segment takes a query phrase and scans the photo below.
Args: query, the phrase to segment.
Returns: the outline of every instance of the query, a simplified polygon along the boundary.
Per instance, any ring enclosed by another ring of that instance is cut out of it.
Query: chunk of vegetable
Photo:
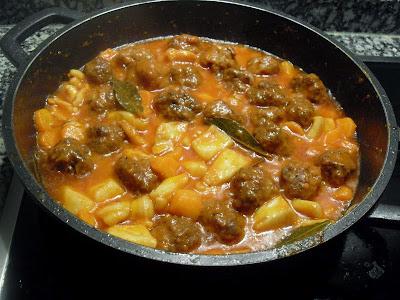
[[[199,137],[192,141],[192,147],[199,156],[205,160],[209,160],[215,155],[224,149],[232,145],[233,141],[227,134],[215,126],[211,125],[208,130],[199,136]]]
[[[113,202],[106,205],[96,210],[96,215],[101,218],[104,223],[110,226],[111,226],[126,220],[129,217],[130,213],[130,202],[128,201],[123,201],[119,202]]]
[[[293,225],[297,218],[295,213],[287,202],[282,196],[279,196],[274,198],[270,201],[261,206],[254,214],[254,218],[255,222],[253,228],[257,231],[263,231],[276,229],[281,227]]]
[[[188,183],[189,178],[187,174],[181,174],[176,176],[165,179],[157,188],[150,193],[150,197],[153,199],[156,211],[161,211],[165,210],[168,205],[170,199],[174,192],[184,187]]]
[[[325,133],[334,129],[335,129],[335,123],[333,119],[331,118],[325,118],[320,116],[317,116],[313,117],[313,122],[310,128],[307,132],[306,135],[309,139],[313,139],[317,138],[323,133]]]
[[[169,211],[173,214],[180,216],[184,216],[196,219],[199,217],[202,207],[202,198],[200,194],[192,190],[181,189],[177,191],[172,198],[170,204]]]
[[[47,130],[43,132],[39,132],[38,135],[38,144],[43,148],[49,149],[55,146],[61,139],[61,133],[60,128],[52,128],[54,129]]]
[[[356,128],[356,124],[354,122],[351,118],[345,117],[347,118],[341,118],[336,120],[337,129],[343,133],[345,137],[349,138],[354,136]]]
[[[292,63],[288,61],[284,61],[280,63],[279,68],[280,73],[284,75],[285,76],[290,79],[290,78],[294,77],[295,73],[295,69]]]
[[[212,185],[218,185],[230,180],[233,175],[243,167],[247,166],[251,163],[251,159],[244,155],[230,149],[225,149],[215,160],[210,167],[204,176],[204,180],[207,184]]]
[[[170,153],[160,157],[156,157],[151,160],[151,165],[152,169],[162,176],[164,178],[172,177],[173,176],[177,175],[177,172],[180,166],[179,162],[177,160],[174,156]]]
[[[90,189],[90,193],[93,197],[93,199],[97,202],[101,202],[107,200],[112,199],[124,193],[125,191],[123,187],[116,181],[115,180],[111,178],[101,183],[94,186]]]
[[[207,169],[207,165],[202,161],[184,161],[182,164],[185,169],[187,170],[190,175],[197,177],[201,177],[206,173]]]
[[[321,205],[317,202],[304,200],[296,199],[292,201],[292,205],[294,209],[302,214],[311,218],[317,219],[323,217],[323,211]]]
[[[34,120],[36,129],[40,132],[42,132],[51,129],[56,124],[56,120],[49,110],[48,110],[44,108],[36,111],[35,110],[34,116]]]
[[[77,214],[78,217],[85,222],[93,227],[96,227],[97,223],[97,221],[94,215],[90,213],[86,210],[85,209],[81,209]]]
[[[107,229],[107,232],[122,239],[128,240],[128,241],[150,247],[155,248],[157,243],[156,239],[152,236],[149,230],[143,225],[115,225]]]
[[[151,220],[154,215],[154,206],[152,201],[149,196],[145,195],[136,199],[131,202],[130,207],[131,215],[131,219],[135,221],[147,221]]]
[[[304,131],[302,127],[297,123],[293,121],[287,121],[289,122],[285,122],[281,125],[284,127],[286,127],[292,132],[299,135],[304,135]]]
[[[130,158],[137,159],[147,159],[151,157],[150,155],[138,149],[134,149],[128,148],[123,150],[122,155]]]
[[[342,201],[348,201],[352,199],[353,197],[353,193],[352,189],[346,186],[341,186],[333,193],[333,197],[337,200]]]
[[[71,212],[71,213],[76,214],[81,210],[85,210],[89,211],[90,210],[95,206],[95,202],[86,196],[74,190],[70,187],[65,185],[62,189],[62,194],[61,198],[63,203],[64,208]]]
[[[152,152],[155,154],[158,154],[169,151],[173,151],[174,145],[181,137],[186,130],[188,124],[184,122],[166,122],[168,123],[163,123],[156,129],[155,143],[152,148]]]

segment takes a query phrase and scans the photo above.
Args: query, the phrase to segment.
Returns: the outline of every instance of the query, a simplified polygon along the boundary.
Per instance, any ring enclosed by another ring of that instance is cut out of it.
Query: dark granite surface
[[[396,0],[349,0],[345,1],[331,0],[248,0],[248,2],[254,3],[263,4],[267,7],[282,11],[314,25],[319,28],[326,31],[376,32],[383,33],[400,34],[400,1]],[[64,7],[81,11],[88,12],[118,3],[127,2],[134,2],[125,0],[0,0],[0,24],[11,24],[16,23],[33,13],[49,7]]]

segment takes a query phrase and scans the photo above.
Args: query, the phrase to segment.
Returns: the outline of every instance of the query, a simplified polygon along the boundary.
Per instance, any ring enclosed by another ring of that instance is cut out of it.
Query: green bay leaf
[[[285,237],[284,239],[279,242],[277,246],[281,246],[286,245],[302,240],[311,236],[323,230],[329,225],[331,224],[331,220],[326,220],[324,221],[304,226],[300,226],[300,227],[294,229],[289,236]]]

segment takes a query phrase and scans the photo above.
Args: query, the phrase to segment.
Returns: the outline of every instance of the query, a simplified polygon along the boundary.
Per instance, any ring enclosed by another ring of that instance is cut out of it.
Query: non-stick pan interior
[[[103,50],[139,40],[174,34],[185,33],[222,40],[246,44],[262,49],[289,60],[306,71],[318,74],[348,114],[356,122],[361,152],[361,173],[359,186],[355,198],[356,202],[363,199],[380,174],[384,162],[388,144],[388,130],[386,123],[385,111],[376,91],[370,81],[358,66],[338,48],[323,37],[302,25],[275,14],[252,8],[228,3],[179,1],[130,6],[104,13],[75,26],[56,39],[46,48],[39,55],[28,68],[19,85],[14,104],[13,116],[16,144],[24,160],[28,166],[35,143],[35,132],[32,119],[34,111],[43,106],[46,96],[54,92],[60,81],[64,79],[69,69],[79,67]]]

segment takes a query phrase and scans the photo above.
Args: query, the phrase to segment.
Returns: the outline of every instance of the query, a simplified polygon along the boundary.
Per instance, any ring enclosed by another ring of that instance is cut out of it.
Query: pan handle
[[[27,38],[42,28],[48,25],[57,23],[66,24],[79,19],[82,17],[80,13],[72,10],[57,8],[49,8],[41,11],[23,20],[8,31],[0,41],[0,47],[4,52],[7,58],[17,67],[21,66],[28,61],[28,55],[21,46],[21,43]]]

